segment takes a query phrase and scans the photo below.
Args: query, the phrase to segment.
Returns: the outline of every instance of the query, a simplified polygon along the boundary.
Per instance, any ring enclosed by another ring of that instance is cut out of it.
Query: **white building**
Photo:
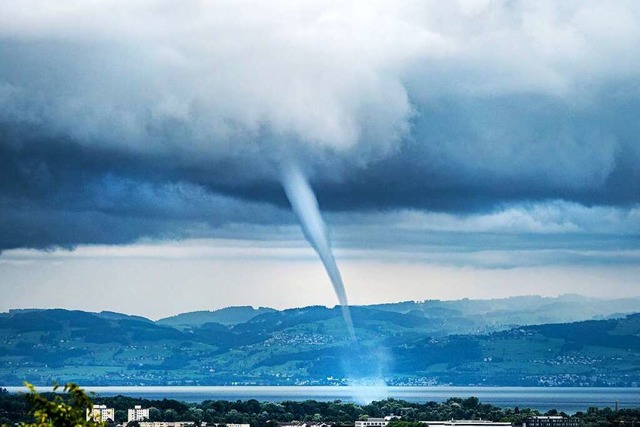
[[[320,422],[303,422],[295,421],[290,423],[282,422],[278,423],[279,427],[332,427],[332,424],[328,423]],[[245,425],[239,424],[233,425],[229,424],[228,427],[249,427],[249,424]]]
[[[580,423],[580,420],[576,418],[569,418],[561,416],[536,416],[525,419],[524,427],[579,427]]]
[[[384,417],[386,418],[369,418],[366,420],[361,420],[355,421],[355,427],[386,427],[390,421],[389,417]]]
[[[194,426],[195,422],[191,421],[187,422],[188,421],[165,422],[153,422],[145,421],[143,422],[139,422],[140,427],[183,427]]]
[[[106,405],[93,405],[93,408],[91,410],[87,409],[86,412],[86,421],[92,420],[96,422],[105,422],[109,420],[113,421],[115,418],[115,413],[114,408],[107,408]]]
[[[186,421],[164,422],[166,421],[158,422],[154,422],[144,421],[139,423],[140,427],[191,427],[195,425],[195,422],[191,421]],[[228,427],[250,427],[250,424],[222,424],[208,423],[202,422],[200,427],[218,427],[224,425]]]
[[[511,427],[513,423],[509,422],[495,422],[480,420],[452,420],[448,421],[420,421],[420,423],[424,424],[430,427]]]
[[[452,420],[448,421],[418,421],[428,427],[511,427],[513,423],[507,422],[494,422],[479,420]],[[398,417],[387,417],[383,418],[369,418],[368,420],[360,421],[355,421],[355,427],[386,427],[392,419],[401,419]],[[555,426],[534,426],[537,427],[557,427]],[[560,427],[566,427],[564,426],[557,426]]]
[[[139,405],[135,405],[133,409],[128,409],[128,420],[127,422],[148,420],[149,418],[149,410],[148,408],[144,409]]]

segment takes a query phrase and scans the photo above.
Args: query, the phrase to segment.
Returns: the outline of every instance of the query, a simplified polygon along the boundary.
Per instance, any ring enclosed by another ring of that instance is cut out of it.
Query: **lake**
[[[338,400],[364,403],[389,397],[415,402],[435,401],[440,403],[451,397],[478,397],[482,403],[488,403],[501,407],[527,407],[544,411],[553,408],[570,413],[584,411],[590,406],[614,408],[617,400],[619,408],[640,407],[640,388],[578,388],[524,387],[386,387],[356,386],[352,387],[314,386],[192,386],[156,386],[118,387],[86,387],[86,390],[93,392],[100,396],[124,395],[149,399],[173,399],[191,402],[200,402],[206,400],[240,400],[255,399],[259,401],[311,400],[328,401]],[[6,387],[10,392],[25,391],[24,387]],[[50,390],[44,386],[40,391]]]

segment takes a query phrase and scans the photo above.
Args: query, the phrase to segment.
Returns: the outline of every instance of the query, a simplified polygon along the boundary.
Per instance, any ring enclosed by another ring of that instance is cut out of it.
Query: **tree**
[[[164,412],[164,420],[167,421],[176,421],[178,417],[178,414],[176,410],[171,408],[170,409],[166,409]],[[151,415],[151,410],[150,413]]]
[[[478,407],[479,403],[479,399],[476,396],[472,396],[463,400],[461,403],[463,408],[468,409],[474,409]]]
[[[184,412],[183,417],[186,421],[193,421],[199,423],[203,420],[204,416],[204,411],[201,409],[195,407],[191,407],[186,411]]]
[[[127,421],[128,417],[128,415],[126,411],[122,410],[115,410],[115,417],[114,421],[117,423],[124,423]]]
[[[91,419],[86,421],[86,411],[92,408],[92,402],[88,395],[77,384],[69,383],[63,387],[63,391],[68,393],[68,400],[66,403],[60,395],[55,395],[51,401],[40,395],[32,384],[24,383],[31,392],[24,397],[32,406],[30,413],[34,416],[35,422],[30,424],[26,423],[21,427],[104,427],[104,423],[96,422]],[[54,388],[54,392],[60,387],[56,384]]]
[[[150,407],[149,410],[149,421],[162,421],[162,411],[159,409],[155,407]]]

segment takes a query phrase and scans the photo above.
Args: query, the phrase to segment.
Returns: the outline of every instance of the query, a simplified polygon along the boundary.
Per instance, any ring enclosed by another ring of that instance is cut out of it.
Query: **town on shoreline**
[[[402,415],[390,415],[380,418],[374,418],[364,415],[350,423],[340,423],[320,421],[301,421],[295,420],[288,422],[280,422],[269,420],[266,425],[277,427],[423,427],[580,427],[580,419],[567,415],[529,415],[521,421],[491,421],[479,419],[463,420],[447,420],[427,421],[423,420],[411,421],[403,421]],[[139,404],[127,410],[127,421],[117,424],[115,422],[115,409],[102,405],[93,405],[92,409],[86,409],[86,417],[87,421],[91,420],[97,423],[104,423],[118,427],[252,427],[250,423],[208,423],[200,420],[192,421],[150,421],[151,415],[151,408],[144,408]]]
[[[151,400],[118,395],[111,397],[92,396],[93,407],[86,412],[87,420],[97,421],[108,427],[314,427],[541,427],[625,426],[636,427],[640,418],[640,404],[634,408],[602,408],[592,407],[570,414],[553,409],[543,412],[534,409],[517,407],[503,408],[481,402],[477,397],[461,398],[453,397],[441,403],[432,401],[420,403],[390,398],[363,405],[337,400],[331,402],[310,400],[300,401],[262,402],[254,399],[233,401],[225,400],[206,400],[199,403],[185,402],[171,399]],[[0,425],[15,425],[32,422],[33,407],[23,393],[10,393],[5,389],[0,388]],[[42,396],[53,398],[57,396],[68,400],[68,395],[44,392]]]

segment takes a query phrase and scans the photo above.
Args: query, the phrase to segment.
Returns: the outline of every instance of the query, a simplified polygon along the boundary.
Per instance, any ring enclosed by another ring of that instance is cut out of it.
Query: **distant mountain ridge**
[[[567,294],[557,297],[527,296],[510,297],[499,299],[473,300],[467,299],[447,301],[435,300],[428,300],[420,302],[412,301],[394,303],[370,305],[370,308],[428,316],[450,315],[475,316],[479,315],[486,316],[492,319],[500,319],[504,313],[509,313],[510,317],[514,319],[514,324],[527,324],[565,322],[602,318],[610,316],[620,316],[638,311],[640,302],[640,298],[630,298],[608,299],[592,298],[574,294]]]
[[[159,319],[157,323],[170,326],[179,327],[186,327],[201,326],[207,323],[218,323],[224,325],[233,325],[246,322],[259,315],[266,313],[274,312],[277,310],[266,307],[253,308],[252,306],[233,306],[211,311],[199,311],[184,313],[169,317]]]
[[[268,385],[315,384],[319,385],[344,384],[351,375],[364,378],[383,375],[392,385],[574,385],[627,386],[640,383],[640,314],[620,314],[633,307],[640,311],[640,298],[602,300],[572,295],[557,298],[527,297],[492,300],[428,301],[351,307],[358,338],[357,347],[349,341],[339,307],[312,306],[278,311],[270,308],[232,307],[220,310],[187,313],[155,322],[142,317],[110,312],[91,313],[64,309],[15,310],[0,314],[0,385],[19,385],[25,380],[38,384],[73,381],[86,385],[204,385],[253,384]]]

